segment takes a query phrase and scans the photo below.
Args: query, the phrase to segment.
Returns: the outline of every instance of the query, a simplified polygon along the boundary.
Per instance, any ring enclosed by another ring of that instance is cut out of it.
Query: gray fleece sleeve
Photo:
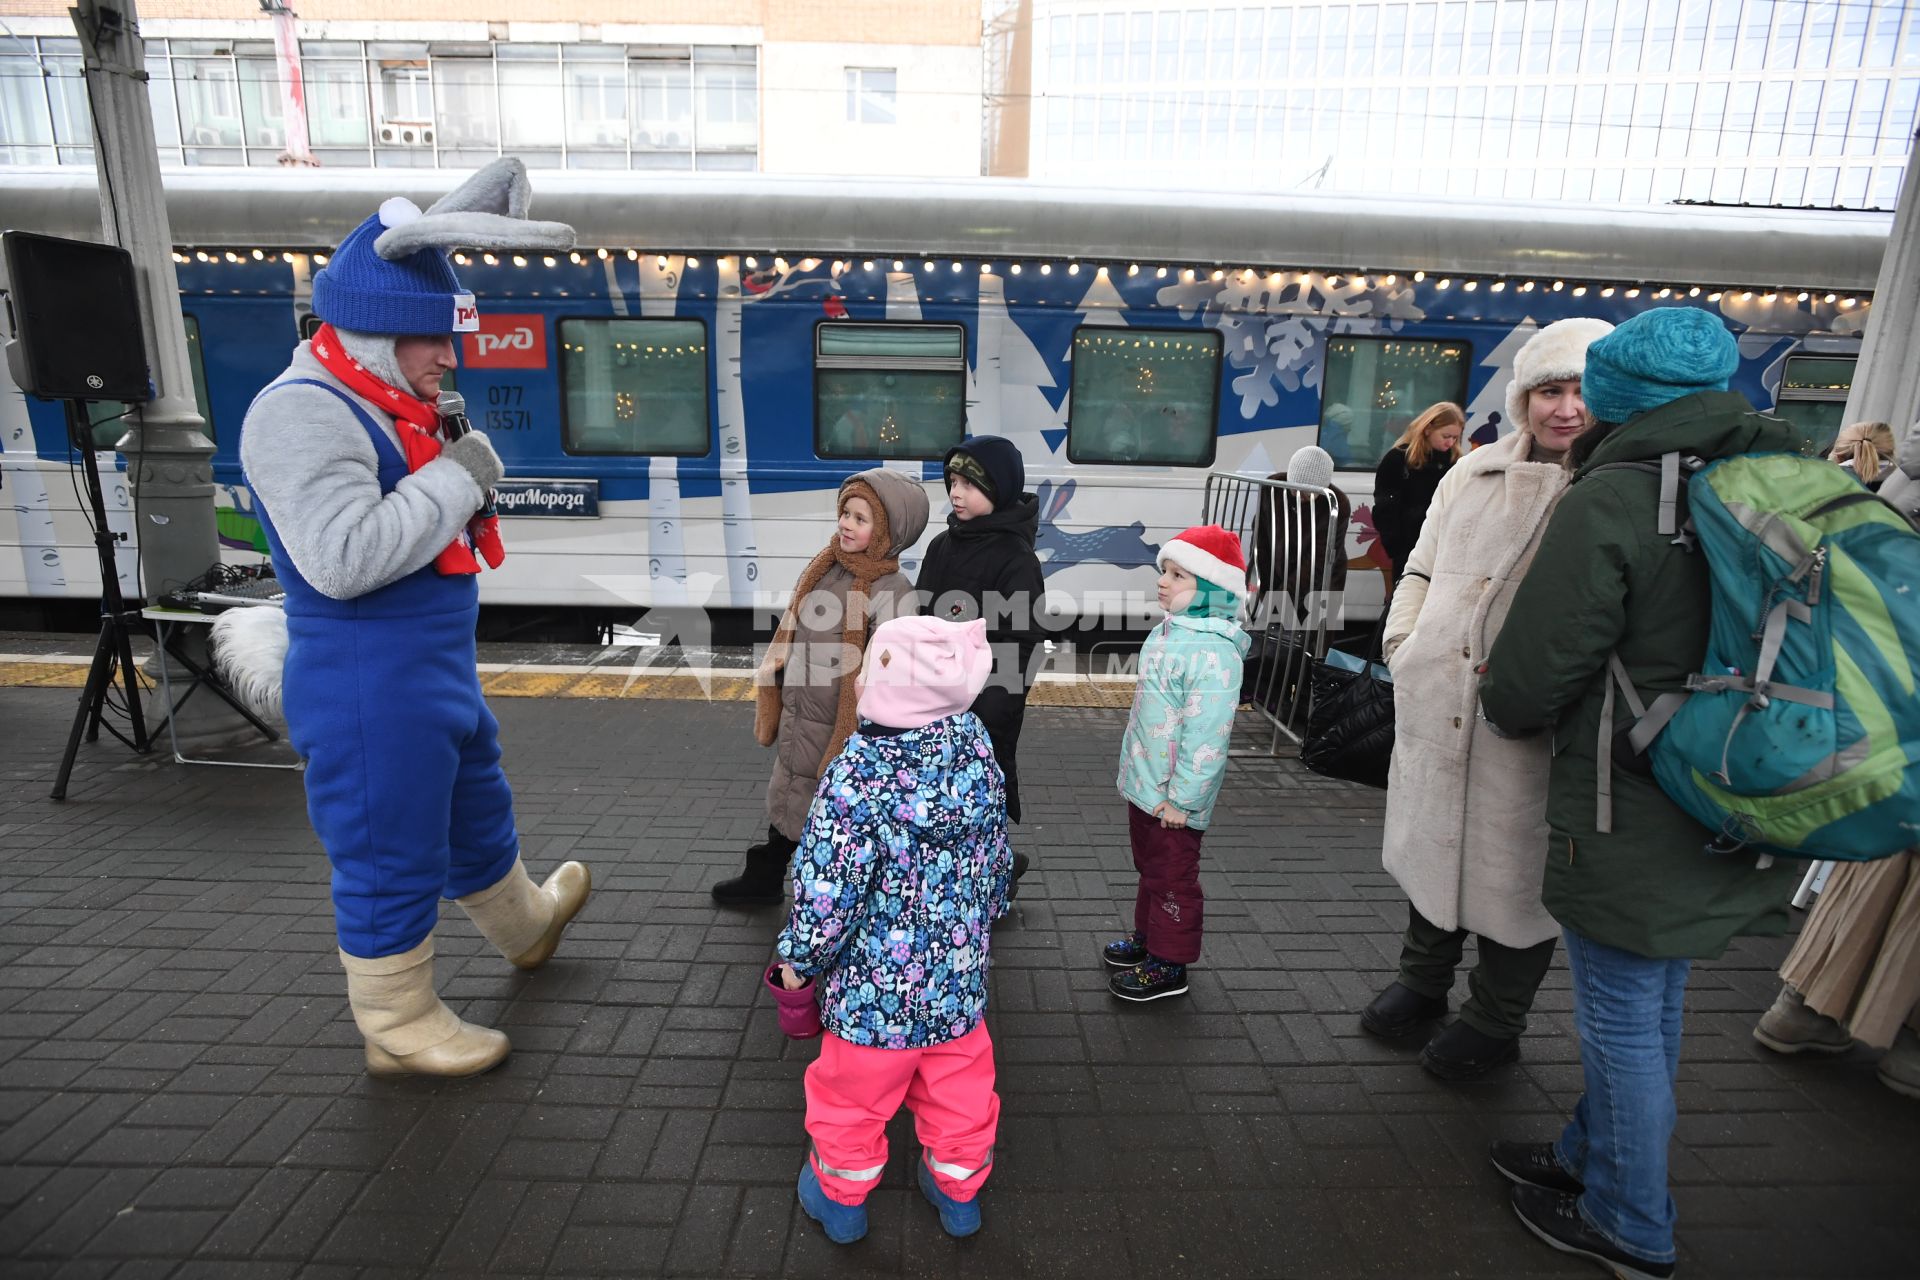
[[[303,577],[320,593],[340,601],[365,595],[429,564],[456,536],[481,505],[484,496],[468,470],[442,457],[401,480],[391,494],[380,494],[377,453],[364,428],[334,396],[317,388],[289,385],[261,399],[246,418],[239,454],[249,483],[266,508],[286,550]]]

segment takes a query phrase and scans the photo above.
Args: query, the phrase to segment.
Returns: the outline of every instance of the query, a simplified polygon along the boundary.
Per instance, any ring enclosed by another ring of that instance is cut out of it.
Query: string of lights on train
[[[1073,277],[1091,273],[1097,279],[1150,277],[1159,280],[1224,283],[1230,277],[1245,285],[1263,281],[1271,288],[1322,280],[1327,288],[1392,289],[1408,284],[1430,284],[1436,291],[1541,293],[1662,300],[1685,298],[1717,303],[1728,297],[1772,303],[1781,297],[1853,308],[1870,296],[1785,286],[1657,285],[1646,281],[1571,280],[1561,278],[1433,273],[1419,268],[1410,272],[1231,267],[1223,264],[1147,265],[1137,263],[1034,260],[971,260],[944,259],[948,274],[965,274],[972,263],[981,276],[1065,273]],[[832,278],[844,286],[866,278],[872,282],[870,298],[885,298],[888,278],[917,269],[920,276],[937,276],[942,262],[932,257],[840,259],[823,256],[719,255],[713,260],[722,267],[754,273],[769,269],[783,277],[796,267],[806,273],[830,263]],[[702,267],[700,255],[644,254],[637,249],[576,250],[566,255],[454,254],[456,264],[548,269],[589,265],[619,256],[633,262],[650,255],[659,269],[668,271],[677,257],[692,271]],[[255,248],[250,250],[213,249],[175,250],[175,264],[238,265],[309,259],[316,268],[327,264],[327,253]],[[1049,305],[1045,298],[1035,298],[1034,305]]]

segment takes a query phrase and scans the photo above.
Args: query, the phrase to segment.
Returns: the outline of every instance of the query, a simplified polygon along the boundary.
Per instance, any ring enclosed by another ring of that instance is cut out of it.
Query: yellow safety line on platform
[[[743,675],[701,678],[681,673],[648,673],[584,669],[576,673],[552,672],[491,672],[481,675],[482,690],[490,697],[608,698],[748,702],[755,698],[751,677]],[[1034,706],[1128,708],[1134,692],[1132,681],[1109,680],[1097,682],[1044,681],[1034,687],[1028,701]],[[76,660],[46,660],[0,663],[0,688],[82,688],[85,682],[89,664]]]

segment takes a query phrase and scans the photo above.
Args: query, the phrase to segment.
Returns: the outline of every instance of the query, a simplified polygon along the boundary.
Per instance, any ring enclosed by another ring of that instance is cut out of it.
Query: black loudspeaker
[[[21,391],[46,399],[143,402],[152,398],[132,257],[116,246],[9,230],[1,238],[7,270],[12,337],[5,343],[8,372]]]

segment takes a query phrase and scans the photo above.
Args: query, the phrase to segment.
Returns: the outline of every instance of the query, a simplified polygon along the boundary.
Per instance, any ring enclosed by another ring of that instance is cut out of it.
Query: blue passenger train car
[[[1386,579],[1368,508],[1374,464],[1412,416],[1437,399],[1464,403],[1474,441],[1498,437],[1511,356],[1537,327],[1572,314],[1618,321],[1652,306],[1707,307],[1739,335],[1743,360],[1734,385],[1758,405],[1836,429],[1891,218],[1875,213],[1412,202],[1336,197],[1190,197],[979,182],[897,183],[756,178],[535,175],[537,213],[576,224],[581,248],[555,256],[460,255],[458,271],[482,303],[482,330],[463,336],[455,384],[505,460],[506,565],[481,577],[484,604],[636,612],[656,605],[767,608],[830,534],[833,489],[848,472],[884,464],[923,478],[940,513],[939,457],[968,434],[1004,434],[1019,444],[1041,506],[1040,550],[1058,620],[1116,622],[1124,594],[1150,589],[1156,546],[1197,519],[1209,470],[1269,475],[1314,441],[1334,453],[1356,513],[1349,539],[1351,606],[1377,606]],[[401,185],[424,206],[451,174],[168,174],[175,261],[202,405],[214,442],[222,540],[233,560],[256,558],[263,547],[236,457],[244,410],[309,324],[310,283],[329,246]],[[86,523],[71,493],[60,410],[10,391],[0,402],[0,598],[89,597],[99,591]],[[98,235],[93,185],[51,173],[16,181],[0,198],[0,223],[55,234]],[[128,487],[110,484],[116,524],[134,531]]]

